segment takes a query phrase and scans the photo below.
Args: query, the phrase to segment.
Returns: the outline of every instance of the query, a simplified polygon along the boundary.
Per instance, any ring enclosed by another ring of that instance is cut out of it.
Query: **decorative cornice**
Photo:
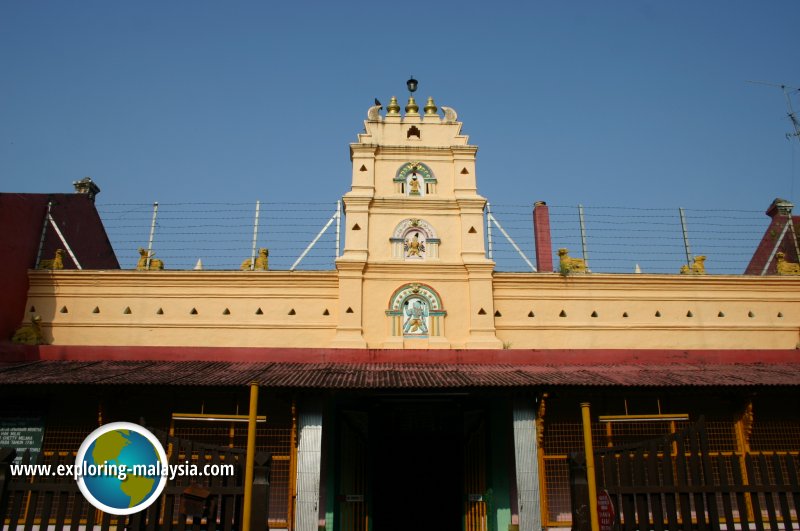
[[[427,213],[433,211],[437,213],[448,211],[459,211],[459,206],[454,199],[434,199],[429,196],[420,198],[410,199],[403,195],[398,194],[396,197],[388,196],[378,197],[372,200],[372,208],[379,207],[385,209],[390,209],[394,208],[398,209],[398,213],[407,213],[411,210],[418,212],[423,212]]]
[[[223,285],[227,287],[253,289],[280,287],[282,285],[297,283],[307,288],[329,288],[338,286],[337,273],[336,269],[317,271],[290,271],[286,270],[252,271],[226,270],[222,271],[196,270],[172,270],[150,271],[120,270],[29,270],[28,275],[31,288],[57,285],[59,289],[71,286],[97,286],[99,282],[107,282],[114,289],[133,287],[159,288],[173,286],[183,286],[189,284],[201,284],[208,287]]]
[[[494,275],[495,287],[519,289],[524,288],[556,290],[564,291],[574,289],[652,289],[675,288],[691,290],[693,300],[707,300],[698,298],[697,290],[706,289],[714,291],[714,300],[720,298],[720,290],[756,290],[781,293],[790,290],[797,294],[793,300],[800,295],[800,277],[733,275],[717,275],[693,276],[674,274],[617,274],[595,273],[565,277],[555,273],[523,273],[499,272]]]
[[[380,145],[368,144],[376,149],[376,155],[387,154],[405,154],[411,152],[417,153],[424,152],[436,152],[449,153],[462,152],[477,153],[477,146],[443,146],[389,145]]]

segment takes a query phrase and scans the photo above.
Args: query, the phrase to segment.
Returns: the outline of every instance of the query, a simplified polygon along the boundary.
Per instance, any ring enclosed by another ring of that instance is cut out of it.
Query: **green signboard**
[[[19,417],[15,418],[0,418],[0,448],[13,448],[18,452],[14,463],[19,463],[25,451],[30,449],[31,455],[31,463],[35,463],[38,456],[41,450],[44,432],[44,424],[41,418],[31,417]]]

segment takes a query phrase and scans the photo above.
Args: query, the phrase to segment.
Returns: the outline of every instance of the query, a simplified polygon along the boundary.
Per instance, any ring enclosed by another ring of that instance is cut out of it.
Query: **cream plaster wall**
[[[494,282],[495,322],[497,334],[508,348],[578,348],[761,349],[794,349],[800,341],[800,279],[780,277],[586,274],[563,277],[556,274],[530,274],[496,273]]]
[[[575,275],[565,278],[557,274],[497,273],[493,275],[494,298],[483,302],[487,314],[480,320],[464,286],[464,268],[425,263],[403,271],[390,264],[370,264],[364,272],[363,315],[350,314],[370,348],[469,348],[470,327],[494,329],[506,347],[545,349],[582,348],[757,349],[793,349],[800,340],[800,279],[779,277],[646,275]],[[68,345],[154,345],[285,347],[332,347],[343,310],[338,300],[339,285],[336,272],[57,271],[32,271],[28,303],[42,319],[47,342]],[[423,279],[441,295],[446,314],[442,340],[408,339],[393,342],[386,310],[393,292],[410,277]]]
[[[337,301],[338,281],[336,272],[294,272],[108,271],[31,271],[27,310],[41,316],[45,337],[48,343],[70,345],[102,345],[299,347],[330,344],[335,331],[338,311]]]

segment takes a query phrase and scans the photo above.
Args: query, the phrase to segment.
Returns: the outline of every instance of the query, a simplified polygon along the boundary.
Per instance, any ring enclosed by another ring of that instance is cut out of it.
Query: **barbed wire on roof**
[[[582,257],[584,245],[589,266],[593,272],[633,272],[637,267],[647,273],[678,273],[681,266],[687,263],[687,245],[691,260],[696,255],[707,255],[706,268],[710,274],[743,274],[770,221],[763,210],[722,209],[683,209],[686,232],[684,236],[679,208],[628,207],[583,205],[583,238],[578,205],[548,205],[554,266],[558,269],[558,248],[567,248],[571,257]],[[492,203],[492,212],[519,246],[530,256],[535,255],[535,243],[532,239],[533,227],[533,205],[513,205]],[[526,266],[511,245],[495,233],[493,240],[493,253],[497,270],[526,271]],[[532,220],[528,225],[520,221],[523,217]]]
[[[708,273],[742,273],[756,249],[770,220],[761,210],[711,209],[683,209],[687,231],[684,237],[678,208],[623,207],[583,205],[583,239],[577,205],[549,205],[553,263],[558,264],[557,249],[568,248],[571,256],[581,257],[585,245],[590,269],[595,272],[632,272],[636,266],[649,273],[676,273],[687,260],[685,242],[689,243],[691,256],[705,254]],[[238,269],[252,255],[255,202],[178,202],[160,203],[154,231],[153,250],[169,269],[192,269],[200,258],[205,269]],[[330,219],[336,207],[336,202],[261,202],[255,248],[269,248],[270,269],[288,269]],[[533,204],[492,203],[492,213],[517,246],[519,251],[497,230],[493,231],[492,254],[498,271],[531,271],[519,252],[532,260],[536,253],[533,226]],[[138,248],[147,248],[152,221],[153,203],[108,203],[97,206],[122,268],[134,268],[139,258]],[[333,269],[337,254],[335,227],[330,227],[299,265],[298,269]],[[340,248],[344,247],[344,221],[342,217]]]

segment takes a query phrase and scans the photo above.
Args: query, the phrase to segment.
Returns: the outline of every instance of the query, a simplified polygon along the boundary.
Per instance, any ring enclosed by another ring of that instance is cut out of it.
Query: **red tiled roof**
[[[486,364],[358,364],[314,363],[247,363],[192,361],[173,362],[165,361],[36,361],[0,364],[0,385],[19,384],[160,385],[233,386],[246,385],[253,381],[270,388],[372,389],[499,388],[545,386],[795,386],[800,385],[800,364],[762,364],[758,363],[639,365],[585,365],[561,366]]]
[[[87,194],[36,194],[0,193],[0,247],[3,251],[3,259],[0,263],[0,291],[3,295],[4,308],[0,313],[0,338],[10,338],[25,313],[29,282],[28,269],[35,267],[39,247],[42,242],[42,230],[48,202],[52,202],[51,215],[82,267],[89,269],[119,269],[118,262],[94,203]],[[65,248],[52,225],[47,224],[41,258],[52,259],[57,248]],[[67,253],[63,258],[65,269],[76,269],[73,261]]]

